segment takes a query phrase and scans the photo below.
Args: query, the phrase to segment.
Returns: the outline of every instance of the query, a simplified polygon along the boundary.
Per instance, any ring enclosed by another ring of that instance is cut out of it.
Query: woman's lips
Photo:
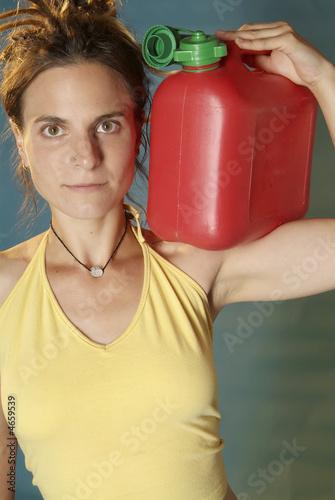
[[[92,184],[87,184],[69,185],[65,185],[65,187],[72,191],[78,192],[79,193],[88,193],[100,190],[101,189],[107,184],[105,183],[94,183]]]

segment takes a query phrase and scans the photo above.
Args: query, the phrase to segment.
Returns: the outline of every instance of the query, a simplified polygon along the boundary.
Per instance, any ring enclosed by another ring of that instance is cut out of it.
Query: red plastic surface
[[[183,71],[165,78],[154,95],[152,109],[148,209],[148,223],[153,232],[167,241],[180,241],[205,249],[213,250],[224,249],[265,235],[282,223],[303,217],[308,209],[312,154],[318,103],[308,89],[296,85],[283,77],[254,70],[250,71],[243,63],[241,50],[234,44],[228,43],[228,56],[223,59],[218,69],[197,73]]]

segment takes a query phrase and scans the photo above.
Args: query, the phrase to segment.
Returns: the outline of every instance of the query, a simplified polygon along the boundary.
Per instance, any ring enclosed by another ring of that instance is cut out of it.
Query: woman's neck
[[[61,263],[74,263],[73,256],[86,266],[90,268],[94,266],[104,267],[106,263],[113,253],[120,240],[124,234],[126,227],[126,216],[124,212],[123,204],[119,204],[114,209],[104,216],[96,219],[76,219],[60,212],[52,208],[52,224],[55,232],[50,231],[49,240],[49,255],[53,261]]]

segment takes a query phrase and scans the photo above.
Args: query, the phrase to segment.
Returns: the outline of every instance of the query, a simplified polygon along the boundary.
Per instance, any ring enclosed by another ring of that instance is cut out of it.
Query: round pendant
[[[90,271],[92,277],[93,277],[97,278],[102,276],[103,274],[103,270],[99,267],[92,267]]]

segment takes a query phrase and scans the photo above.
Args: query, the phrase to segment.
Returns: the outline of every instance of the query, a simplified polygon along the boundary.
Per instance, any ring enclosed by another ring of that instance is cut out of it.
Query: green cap
[[[208,66],[218,64],[221,58],[227,55],[227,48],[215,35],[207,35],[202,31],[191,31],[180,28],[172,28],[168,26],[156,25],[149,29],[145,35],[142,46],[143,57],[149,66],[155,68],[161,68],[176,63],[196,69],[198,67]],[[185,35],[181,35],[179,31],[191,33],[193,36]]]

